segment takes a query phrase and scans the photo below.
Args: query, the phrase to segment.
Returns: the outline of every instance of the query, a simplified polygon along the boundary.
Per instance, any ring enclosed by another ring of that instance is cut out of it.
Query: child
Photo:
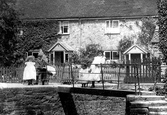
[[[100,64],[104,64],[106,59],[103,55],[103,53],[104,52],[100,51],[98,52],[98,56],[94,57],[94,59],[90,67],[91,71],[90,73],[91,73],[89,77],[90,77],[90,81],[92,81],[92,87],[91,85],[92,88],[95,87],[95,81],[100,81],[101,77],[101,71]]]
[[[89,76],[89,69],[88,69],[86,64],[82,64],[81,68],[79,72],[79,78],[81,82],[82,86],[82,87],[86,87],[86,83],[88,86]]]
[[[32,81],[35,80],[36,80],[36,73],[35,62],[33,62],[34,60],[34,56],[29,56],[26,60],[25,65],[27,66],[24,68],[23,77],[23,81],[28,81],[28,85],[32,85]]]

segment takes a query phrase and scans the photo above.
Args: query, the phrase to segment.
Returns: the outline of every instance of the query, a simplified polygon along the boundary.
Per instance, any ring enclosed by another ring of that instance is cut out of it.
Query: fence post
[[[118,82],[117,89],[119,89],[120,76],[120,66],[121,68],[120,64],[118,65],[119,69],[118,78]]]
[[[74,87],[74,78],[73,74],[72,63],[70,63],[70,69],[71,73],[70,71],[71,75],[70,75],[72,79],[73,89]]]
[[[65,68],[65,64],[63,62],[62,66],[63,65],[62,77],[61,76],[62,79],[61,80],[63,83],[64,72]]]
[[[100,64],[101,70],[102,81],[103,91],[104,89],[104,85],[103,72],[102,67],[102,63]]]
[[[137,67],[137,76],[138,86],[139,94],[141,94],[140,91],[140,79],[138,75],[138,64]],[[141,65],[140,64],[140,66],[141,66]]]

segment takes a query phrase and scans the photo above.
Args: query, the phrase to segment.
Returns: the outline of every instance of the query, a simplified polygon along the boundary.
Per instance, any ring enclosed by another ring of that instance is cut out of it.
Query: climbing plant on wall
[[[130,46],[131,48],[132,43],[133,45],[133,40],[132,39],[128,37],[125,37],[119,41],[118,50],[122,53],[128,49]]]
[[[22,44],[20,46],[24,51],[25,52],[29,51],[30,50],[37,49],[41,49],[45,52],[54,44],[55,44],[58,38],[59,38],[58,31],[58,23],[55,21],[41,20],[43,21],[27,21],[23,22],[22,28],[23,34],[24,35],[20,36],[22,40]]]
[[[142,45],[143,45],[148,48],[151,43],[151,41],[153,37],[155,30],[156,25],[154,24],[156,24],[156,20],[155,19],[151,17],[146,17],[148,18],[144,18],[140,21],[142,21],[142,25],[140,26],[141,32],[139,34],[138,38],[138,42]]]
[[[163,57],[167,64],[167,60],[166,62],[167,58],[167,11],[166,13],[167,9],[167,0],[159,0],[158,3],[158,19],[159,33],[159,40],[160,38],[159,43],[159,47],[161,51],[164,56],[165,57]]]

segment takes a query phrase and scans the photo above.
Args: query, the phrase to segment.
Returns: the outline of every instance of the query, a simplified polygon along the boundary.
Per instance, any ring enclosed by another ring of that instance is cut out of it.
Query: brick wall
[[[42,114],[47,115],[64,115],[64,113],[62,105],[59,96],[57,92],[57,88],[49,87],[45,88],[35,87],[37,88],[32,87],[34,88],[11,88],[1,89],[0,92],[0,111],[1,115],[42,115]],[[73,98],[76,108],[78,114],[81,115],[110,115],[108,114],[115,115],[125,115],[125,102],[126,104],[125,98],[109,97],[97,96],[89,95],[73,94]],[[40,113],[41,111],[41,114],[36,113]]]

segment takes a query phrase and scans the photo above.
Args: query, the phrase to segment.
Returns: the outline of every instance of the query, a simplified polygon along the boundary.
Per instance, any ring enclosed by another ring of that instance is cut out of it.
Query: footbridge
[[[107,89],[91,88],[87,88],[75,87],[71,87],[59,86],[58,89],[59,96],[65,113],[67,115],[78,115],[76,108],[76,106],[74,102],[72,94],[83,94],[96,95],[105,96],[120,97],[125,97],[126,99],[126,96],[131,94],[134,95],[135,95],[135,91],[121,90],[115,90]]]

